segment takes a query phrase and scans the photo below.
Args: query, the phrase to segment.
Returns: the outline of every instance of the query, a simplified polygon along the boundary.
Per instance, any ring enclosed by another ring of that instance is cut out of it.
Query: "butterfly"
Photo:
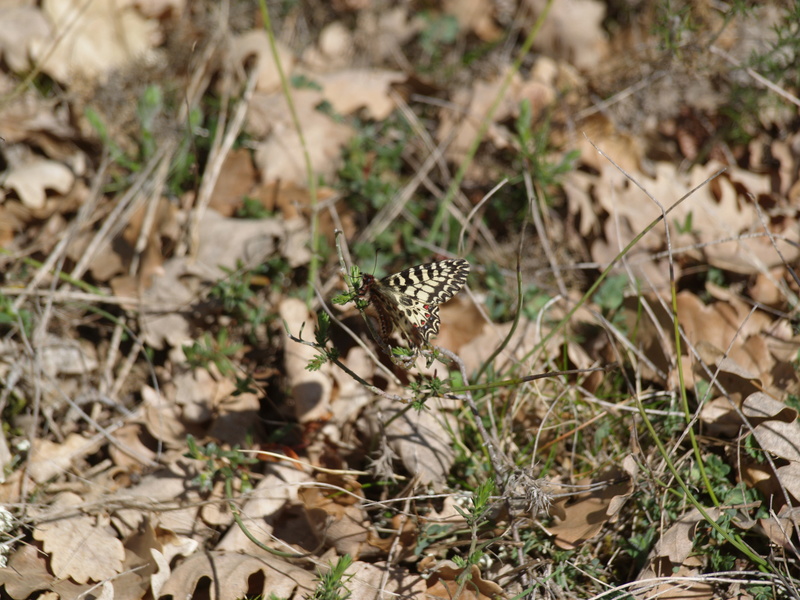
[[[465,259],[449,259],[436,262],[419,265],[378,280],[370,274],[363,274],[361,285],[357,292],[357,298],[367,300],[377,311],[382,338],[387,341],[393,330],[397,330],[411,348],[416,349],[429,343],[430,339],[438,333],[440,324],[438,305],[453,297],[465,284],[471,266]]]

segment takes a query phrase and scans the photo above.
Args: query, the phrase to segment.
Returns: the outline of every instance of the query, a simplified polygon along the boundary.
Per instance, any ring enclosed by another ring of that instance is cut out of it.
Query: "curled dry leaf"
[[[47,20],[38,8],[31,6],[6,6],[0,9],[0,51],[0,55],[13,72],[26,72],[31,66],[31,52],[33,47],[41,45],[47,40],[52,38],[52,30]],[[13,142],[13,138],[4,133],[6,139]]]
[[[784,506],[778,515],[765,518],[759,519],[760,524],[771,541],[789,551],[793,551],[796,546],[792,540],[796,531],[800,530],[800,509],[787,506]],[[797,492],[799,487],[796,481],[789,492],[793,494]]]
[[[797,420],[797,411],[761,392],[757,392],[749,396],[743,403],[742,410],[746,416],[761,422],[754,428],[754,434],[762,449],[783,458],[793,461],[800,461],[800,424]]]
[[[460,588],[459,579],[465,569],[452,561],[448,560],[437,561],[433,556],[427,556],[420,561],[419,566],[420,570],[427,572],[432,583],[425,596],[429,598],[452,598],[454,593]],[[474,600],[489,600],[503,595],[503,588],[494,582],[483,579],[479,567],[471,564],[469,580]]]
[[[285,98],[279,94],[269,96],[257,95],[253,98],[248,116],[248,128],[262,131],[266,139],[256,145],[255,162],[264,182],[270,183],[279,179],[284,182],[305,185],[307,178],[304,149],[295,127],[287,117],[289,113]],[[307,90],[296,90],[293,94],[293,103],[303,127],[304,138],[313,170],[318,176],[333,177],[341,164],[341,150],[355,134],[352,128],[336,121],[316,108],[323,98],[319,91]]]
[[[313,338],[313,330],[316,319],[310,314],[302,301],[295,298],[286,298],[281,303],[279,309],[280,317],[287,324],[284,330],[284,345],[286,349],[284,359],[285,374],[295,403],[295,414],[301,423],[317,420],[326,417],[330,412],[330,403],[332,383],[326,367],[317,371],[310,371],[306,368],[310,361],[316,356],[317,352],[309,346],[292,341],[286,334],[287,330],[297,337],[301,334],[306,338]]]
[[[115,528],[122,533],[123,537],[133,534],[145,522],[152,523],[154,527],[170,531],[177,536],[201,538],[210,531],[200,526],[198,518],[200,495],[190,482],[195,474],[194,470],[184,462],[174,462],[171,469],[163,469],[143,477],[139,484],[130,488],[121,489],[107,496],[109,502],[116,506],[124,506],[115,511],[112,516]]]
[[[564,0],[553,4],[549,14],[534,42],[534,48],[548,54],[555,52],[559,58],[583,70],[591,70],[607,57],[609,48],[607,36],[602,25],[606,15],[606,4],[597,0]],[[547,3],[543,0],[529,0],[525,2],[533,9],[530,15],[540,15]]]
[[[486,42],[492,42],[500,38],[504,33],[495,22],[495,5],[487,0],[444,0],[443,5],[444,12],[453,16],[457,19],[461,30],[472,31],[482,40]]]
[[[347,115],[361,108],[365,108],[369,118],[379,121],[386,119],[395,108],[395,103],[390,94],[392,85],[399,83],[408,78],[403,72],[375,69],[348,69],[332,73],[318,76],[316,80],[323,88],[324,99],[330,102],[336,112],[340,114]],[[358,93],[353,93],[354,89],[358,89]]]
[[[556,518],[554,524],[546,528],[547,533],[555,536],[555,545],[565,549],[573,549],[595,536],[606,523],[615,519],[626,500],[634,490],[634,478],[638,470],[634,461],[627,459],[622,463],[625,471],[614,469],[605,474],[605,480],[614,481],[627,476],[623,481],[606,486],[594,491],[567,498],[562,498],[552,504],[551,512]]]
[[[645,582],[647,588],[653,588],[652,579],[661,577],[666,578],[657,588],[649,590],[646,597],[655,598],[715,598],[712,586],[701,582],[690,582],[671,583],[669,577],[689,577],[698,574],[705,560],[695,552],[694,543],[696,527],[705,520],[697,509],[693,508],[669,528],[662,536],[650,554],[648,563],[636,580]],[[721,511],[714,507],[705,509],[712,519],[719,518]],[[646,587],[638,588],[640,595]]]
[[[174,569],[156,597],[156,600],[167,597],[176,598],[191,598],[201,581],[205,579],[211,582],[206,593],[209,600],[237,600],[249,594],[287,598],[310,597],[316,587],[312,571],[301,568],[273,556],[259,557],[236,553],[211,551],[192,555]],[[261,582],[261,589],[250,589],[249,584],[256,581]]]
[[[60,443],[41,438],[34,439],[32,450],[27,469],[28,475],[38,483],[43,483],[56,476],[62,474],[71,467],[72,461],[97,449],[97,443],[91,441],[76,433],[71,433]]]
[[[26,600],[33,597],[42,598],[51,597],[53,593],[59,598],[79,598],[93,586],[88,584],[80,585],[68,580],[60,580],[52,574],[47,565],[47,559],[39,549],[33,544],[24,544],[11,556],[7,567],[0,568],[0,586],[4,586],[5,593],[14,600]],[[37,596],[35,592],[45,592]],[[51,592],[51,596],[47,596],[47,592]]]
[[[774,503],[779,504],[785,502],[784,489],[795,498],[800,497],[800,463],[793,461],[785,465],[778,467],[776,475],[772,475],[772,470],[770,466],[764,464],[764,467],[770,475],[769,487],[768,488],[763,481],[760,488],[774,498]],[[787,510],[787,505],[783,505],[782,512]],[[794,512],[792,518],[796,518],[800,515],[795,516]]]
[[[427,410],[418,412],[410,409],[397,418],[393,418],[402,410],[394,400],[382,399],[365,417],[370,420],[370,430],[377,432],[383,429],[390,448],[400,459],[408,472],[416,478],[421,486],[432,486],[435,491],[441,491],[446,483],[447,476],[455,461],[455,443],[452,436],[457,435],[458,427],[453,421],[454,417],[438,402],[426,404]],[[389,425],[385,427],[381,425],[390,421]]]
[[[41,64],[42,70],[60,83],[69,83],[79,76],[88,79],[104,78],[113,69],[122,67],[134,60],[147,56],[161,40],[158,23],[154,20],[143,18],[132,2],[92,2],[87,4],[77,0],[46,0],[41,8],[54,30],[53,36],[32,45],[32,54]]]
[[[348,494],[339,494],[329,488],[313,487],[304,487],[297,493],[305,508],[305,515],[311,528],[319,539],[327,546],[334,547],[339,555],[349,554],[355,559],[370,557],[382,553],[382,548],[371,543],[373,533],[366,514],[361,507],[358,499]],[[334,478],[322,477],[326,482],[353,490],[355,494],[362,495],[357,482]]]
[[[424,579],[419,575],[410,573],[406,568],[381,562],[376,563],[356,562],[347,569],[347,575],[354,575],[349,581],[347,586],[353,599],[365,598],[374,598],[376,590],[380,589],[384,594],[385,598],[393,597],[402,598],[425,598],[433,600],[431,596],[426,595],[427,585]]]
[[[735,436],[742,426],[743,422],[741,418],[734,408],[732,399],[724,397],[719,397],[704,403],[699,415],[699,419],[704,425],[704,433],[709,435],[731,437]]]
[[[125,553],[122,542],[113,535],[106,519],[79,514],[69,514],[57,520],[39,523],[33,533],[34,538],[43,542],[45,552],[50,554],[51,561],[50,565],[54,575],[60,579],[70,578],[79,583],[83,583],[110,578],[121,572]],[[78,507],[83,501],[78,495],[67,492],[58,497],[52,508]]]
[[[143,403],[144,423],[148,431],[155,439],[163,442],[172,447],[184,447],[188,431],[186,425],[181,417],[179,409],[176,404],[150,386],[143,386],[141,393]]]
[[[45,205],[48,190],[53,190],[62,195],[66,194],[72,187],[75,177],[71,170],[62,163],[42,158],[37,158],[12,168],[1,177],[2,187],[7,190],[14,190],[24,205],[32,209],[42,209]]]
[[[233,38],[230,50],[231,54],[230,59],[232,63],[241,65],[243,69],[247,61],[252,57],[256,57],[256,66],[258,73],[256,84],[256,90],[261,93],[271,93],[279,91],[281,84],[280,73],[277,67],[267,34],[262,28],[256,28]],[[276,46],[281,68],[285,74],[289,75],[294,67],[294,58],[291,50],[278,41]]]
[[[275,546],[270,541],[275,527],[286,525],[287,519],[285,513],[288,507],[298,502],[298,488],[303,484],[311,481],[311,477],[305,472],[291,465],[279,464],[272,464],[263,478],[252,492],[248,494],[244,505],[240,507],[243,521],[251,533],[268,546]],[[251,541],[239,527],[231,527],[214,550],[223,551],[240,552],[257,556],[266,552]],[[292,536],[290,531],[289,537],[303,537],[301,536]],[[305,548],[310,551],[315,548]]]

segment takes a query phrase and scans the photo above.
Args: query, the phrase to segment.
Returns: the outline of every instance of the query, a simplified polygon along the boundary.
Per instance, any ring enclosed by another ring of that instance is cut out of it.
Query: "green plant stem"
[[[770,571],[767,561],[750,548],[738,535],[732,535],[718,524],[708,513],[705,508],[693,494],[679,473],[661,439],[647,416],[638,394],[636,400],[637,407],[650,434],[666,464],[684,494],[684,496],[698,511],[713,529],[723,538],[746,555],[763,570]]]
[[[523,231],[520,242],[520,247],[518,252],[516,269],[517,287],[517,304],[511,328],[503,340],[486,360],[484,360],[478,372],[475,376],[474,380],[480,380],[483,375],[496,358],[509,344],[517,328],[521,318],[523,297],[522,286],[521,261],[522,242],[525,238],[525,229],[523,226]]]
[[[259,4],[265,29],[267,34],[274,61],[281,83],[282,91],[286,100],[302,149],[306,171],[309,193],[311,213],[311,255],[306,293],[306,304],[310,306],[314,297],[314,285],[318,276],[319,264],[318,203],[317,182],[301,122],[296,109],[287,77],[280,60],[270,16],[265,0],[259,0]]]
[[[509,379],[483,384],[478,384],[451,389],[450,394],[457,394],[474,391],[485,390],[500,387],[512,386],[535,380],[559,376],[593,372],[600,371],[607,371],[617,366],[616,364],[612,364],[605,367],[600,367],[584,369],[577,369],[561,371],[553,371],[516,378]]]
[[[74,286],[75,286],[86,292],[101,296],[108,296],[101,289],[83,281],[75,278],[66,273],[60,271],[54,275],[59,279]],[[20,260],[27,265],[38,269],[42,268],[43,263],[32,258],[28,257],[22,257]],[[0,248],[0,253],[13,257],[13,253],[7,249],[3,248]]]

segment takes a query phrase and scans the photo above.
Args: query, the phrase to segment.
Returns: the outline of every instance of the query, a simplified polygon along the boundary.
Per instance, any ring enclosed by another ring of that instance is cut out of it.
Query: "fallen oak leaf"
[[[34,529],[33,538],[43,542],[45,552],[50,554],[52,571],[57,578],[62,579],[70,578],[80,584],[90,581],[100,581],[113,577],[122,571],[125,552],[122,542],[110,532],[105,519],[81,514],[75,514],[52,521],[41,523]],[[76,507],[83,502],[82,498],[71,492],[67,492],[58,497],[54,507],[65,508]]]
[[[34,210],[43,208],[46,200],[46,190],[51,189],[63,195],[71,189],[74,181],[74,175],[71,170],[61,163],[45,159],[36,159],[15,167],[10,170],[4,178],[3,185],[4,189],[13,189],[17,194],[24,205]]]

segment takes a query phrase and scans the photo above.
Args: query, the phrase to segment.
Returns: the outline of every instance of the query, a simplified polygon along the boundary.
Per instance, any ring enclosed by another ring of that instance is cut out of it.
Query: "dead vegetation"
[[[19,0],[0,7],[0,329],[1,597],[135,599],[350,598],[798,597],[796,479],[800,463],[799,356],[800,157],[797,4],[561,1],[392,3],[349,0],[271,3],[98,0]],[[386,356],[357,309],[340,296],[359,276],[340,270],[337,257],[379,277],[436,259],[466,257],[472,266],[466,290],[444,305],[436,345],[408,358]]]

